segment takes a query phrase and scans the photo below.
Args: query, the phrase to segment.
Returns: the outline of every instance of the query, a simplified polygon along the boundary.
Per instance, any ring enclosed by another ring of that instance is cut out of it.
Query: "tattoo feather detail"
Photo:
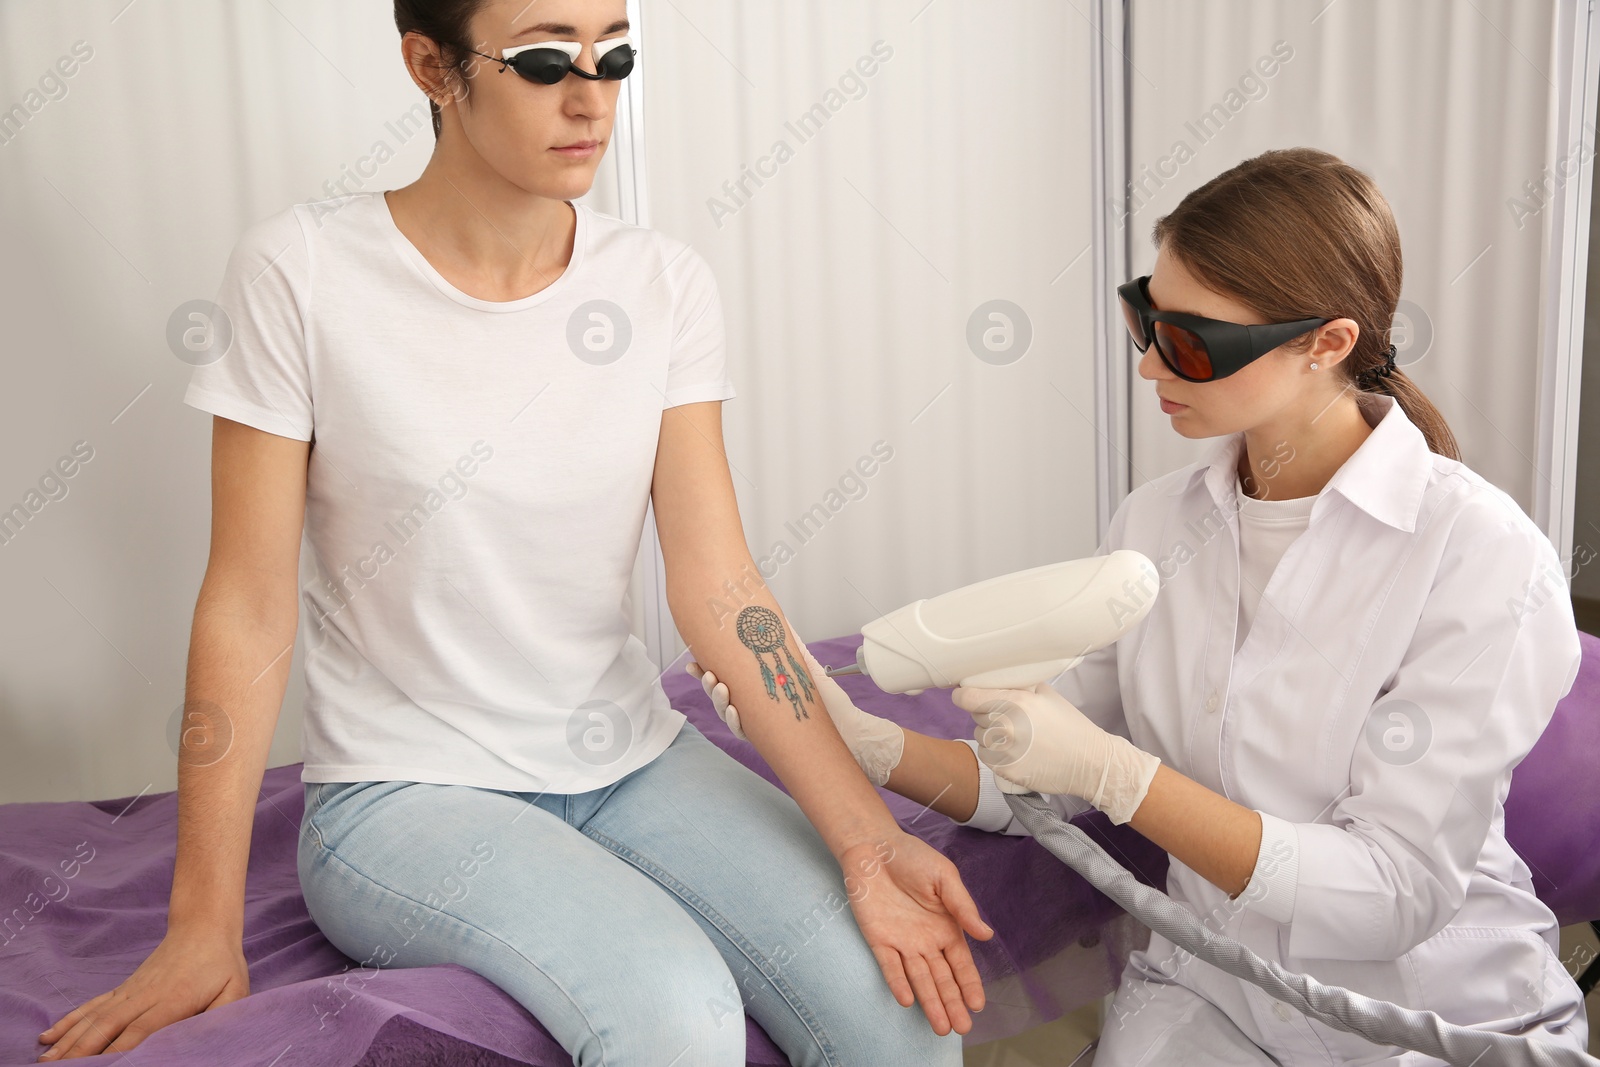
[[[736,622],[736,631],[742,643],[756,653],[768,695],[776,701],[780,687],[794,709],[797,721],[810,716],[802,704],[801,691],[806,699],[812,699],[812,683],[806,671],[797,663],[786,645],[786,631],[777,613],[762,606],[748,606],[739,613]],[[774,658],[770,667],[763,658],[766,653]]]

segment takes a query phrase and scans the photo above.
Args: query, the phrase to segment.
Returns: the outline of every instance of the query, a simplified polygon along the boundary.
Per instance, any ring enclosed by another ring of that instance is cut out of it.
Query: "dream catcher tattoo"
[[[794,660],[786,645],[786,633],[779,616],[767,607],[748,606],[739,613],[735,625],[741,642],[757,654],[766,688],[770,697],[776,699],[779,686],[794,708],[797,720],[810,717],[801,703],[800,692],[802,688],[806,699],[812,699],[812,684],[806,672]],[[769,667],[763,656],[769,653],[773,655],[773,664]]]

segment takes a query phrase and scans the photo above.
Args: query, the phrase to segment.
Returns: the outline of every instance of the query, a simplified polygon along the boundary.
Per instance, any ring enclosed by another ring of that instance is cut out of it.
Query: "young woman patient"
[[[1033,691],[956,688],[952,699],[975,717],[977,742],[932,739],[863,712],[808,658],[826,706],[870,778],[974,828],[1020,833],[993,775],[1044,793],[1064,816],[1095,805],[1171,854],[1167,892],[1209,923],[1291,970],[1463,1024],[1585,1048],[1588,1028],[1578,987],[1557,958],[1557,925],[1504,836],[1502,806],[1512,770],[1532,747],[1575,677],[1581,652],[1568,599],[1527,595],[1564,575],[1553,546],[1508,496],[1461,463],[1446,422],[1395,363],[1389,333],[1403,281],[1399,235],[1386,201],[1368,177],[1322,151],[1294,148],[1249,159],[1195,190],[1156,225],[1153,274],[1120,287],[1126,321],[1163,410],[1185,438],[1219,438],[1205,459],[1140,486],[1116,510],[1102,551],[1135,548],[1157,564],[1162,588],[1150,614],[1126,637]],[[1318,1024],[1157,937],[1130,959],[1105,1022],[1097,1064],[1439,1063]],[[700,678],[731,725],[743,720],[713,672]]]
[[[131,1049],[153,1030],[250,992],[241,939],[251,823],[303,605],[308,614],[300,880],[311,916],[330,941],[362,966],[328,983],[327,1027],[375,969],[455,962],[488,977],[543,1023],[579,1065],[744,1065],[747,1011],[796,1065],[955,1065],[983,994],[965,936],[991,937],[950,861],[900,828],[851,758],[799,659],[803,650],[766,590],[725,624],[703,607],[730,580],[753,572],[721,439],[720,403],[728,397],[720,303],[705,260],[681,242],[572,203],[591,187],[633,57],[622,0],[395,0],[406,69],[431,100],[437,147],[417,182],[289,207],[245,231],[230,260],[218,302],[234,328],[232,349],[194,371],[185,402],[213,414],[213,543],[192,626],[174,884],[165,938],[129,978],[56,1021],[41,1037],[49,1060]],[[696,655],[730,681],[750,734],[790,795],[723,754],[672,708],[621,607],[653,500],[674,621]],[[313,551],[313,580],[296,577],[302,524]],[[223,756],[201,745],[209,728],[232,730]]]

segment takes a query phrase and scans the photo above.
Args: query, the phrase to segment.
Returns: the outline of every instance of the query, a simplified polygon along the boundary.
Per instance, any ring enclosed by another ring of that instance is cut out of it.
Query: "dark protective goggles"
[[[1245,325],[1185,313],[1157,311],[1150,305],[1147,286],[1150,276],[1143,276],[1117,287],[1128,332],[1141,354],[1154,344],[1164,364],[1177,376],[1191,382],[1213,381],[1228,376],[1281,345],[1332,320],[1328,318],[1311,318],[1282,323]]]
[[[548,85],[557,84],[570,72],[588,80],[622,80],[631,72],[637,51],[631,45],[631,37],[625,36],[595,42],[593,50],[596,73],[588,73],[575,65],[584,46],[578,41],[546,41],[504,49],[499,58],[469,49],[472,53],[502,64],[500,73],[509,67],[527,80]]]

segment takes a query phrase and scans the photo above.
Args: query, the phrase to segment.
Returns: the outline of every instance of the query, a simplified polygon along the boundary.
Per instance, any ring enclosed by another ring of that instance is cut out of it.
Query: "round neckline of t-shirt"
[[[1317,499],[1317,494],[1302,497],[1278,499],[1270,498],[1260,499],[1251,497],[1244,493],[1242,487],[1235,486],[1240,504],[1240,512],[1255,520],[1288,522],[1308,517]]]
[[[562,274],[542,289],[525,297],[510,301],[492,301],[468,295],[443,277],[397,226],[382,189],[372,193],[375,209],[393,247],[445,296],[466,307],[496,313],[518,311],[540,304],[564,288],[581,265],[587,244],[588,214],[586,206],[568,200],[562,201],[574,209],[575,229],[572,254]]]

